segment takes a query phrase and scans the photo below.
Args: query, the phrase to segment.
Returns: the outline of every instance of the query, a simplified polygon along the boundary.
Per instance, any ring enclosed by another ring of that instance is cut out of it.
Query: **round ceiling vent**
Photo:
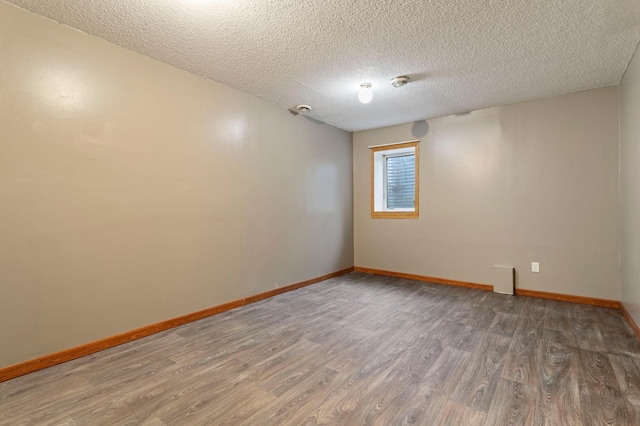
[[[301,104],[296,107],[297,112],[304,114],[309,113],[312,109],[310,106]]]
[[[405,85],[409,82],[410,78],[407,76],[399,76],[392,79],[391,80],[391,85],[394,87],[401,87]]]

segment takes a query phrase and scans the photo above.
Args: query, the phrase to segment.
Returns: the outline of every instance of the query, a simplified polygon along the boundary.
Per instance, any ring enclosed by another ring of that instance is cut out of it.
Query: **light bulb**
[[[365,104],[370,103],[373,97],[372,84],[370,83],[364,83],[360,85],[360,88],[358,97],[360,102]]]

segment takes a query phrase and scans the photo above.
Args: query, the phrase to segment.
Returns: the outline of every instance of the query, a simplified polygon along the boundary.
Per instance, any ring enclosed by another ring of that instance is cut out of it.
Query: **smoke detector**
[[[401,87],[405,85],[409,82],[410,78],[407,76],[399,76],[392,79],[391,80],[391,85],[394,87]]]
[[[310,112],[312,109],[310,106],[301,104],[296,107],[296,111],[301,114],[305,114]]]

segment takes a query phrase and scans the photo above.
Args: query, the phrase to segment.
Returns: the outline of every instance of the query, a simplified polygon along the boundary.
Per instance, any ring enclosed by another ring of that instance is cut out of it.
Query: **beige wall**
[[[198,77],[0,2],[0,367],[8,365],[352,266],[352,149],[350,133],[309,121],[251,96]]]
[[[625,306],[633,317],[637,324],[640,324],[640,50],[638,50],[624,76],[620,86],[620,172],[621,220],[621,299]]]
[[[370,219],[370,158],[367,146],[413,139],[410,124],[354,133],[354,192],[355,262],[356,266],[480,283],[492,284],[492,265],[511,265],[516,268],[517,286],[521,288],[616,300],[620,299],[618,211],[618,95],[616,86],[474,112],[470,114],[429,120],[430,131],[420,144],[420,218],[416,220]],[[540,261],[540,273],[531,273],[531,261]]]

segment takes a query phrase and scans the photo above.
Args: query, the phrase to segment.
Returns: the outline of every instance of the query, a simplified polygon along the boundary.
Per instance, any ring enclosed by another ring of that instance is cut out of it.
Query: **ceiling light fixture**
[[[407,76],[399,76],[391,79],[391,85],[396,88],[401,87],[405,85],[409,82],[410,78]]]
[[[358,98],[361,103],[365,104],[370,103],[373,97],[372,84],[370,83],[361,83]]]
[[[297,112],[304,114],[309,113],[312,109],[311,107],[307,105],[301,104],[296,107]]]

